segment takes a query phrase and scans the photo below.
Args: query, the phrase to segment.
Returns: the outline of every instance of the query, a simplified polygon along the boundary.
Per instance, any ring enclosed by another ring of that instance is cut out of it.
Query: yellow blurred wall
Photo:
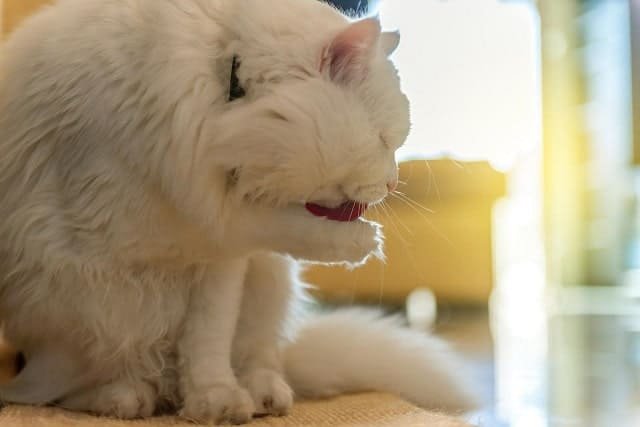
[[[12,31],[24,18],[45,4],[52,3],[53,0],[0,0],[0,6],[2,9],[2,14],[0,15],[2,19],[2,24],[0,28],[2,28],[2,34],[5,35]]]
[[[400,164],[400,179],[407,184],[398,187],[412,202],[393,197],[385,200],[386,208],[370,209],[367,217],[384,225],[386,262],[373,260],[363,267],[350,271],[342,267],[314,267],[309,269],[306,275],[307,280],[318,287],[314,294],[322,299],[334,301],[353,301],[402,303],[411,291],[418,287],[426,287],[432,290],[438,299],[457,303],[486,304],[493,285],[492,203],[505,192],[505,177],[494,171],[485,163],[457,163],[450,160],[404,162]]]

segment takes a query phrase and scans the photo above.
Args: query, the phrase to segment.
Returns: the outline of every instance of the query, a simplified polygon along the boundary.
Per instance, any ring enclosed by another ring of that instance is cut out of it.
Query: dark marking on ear
[[[238,78],[237,74],[240,64],[238,58],[235,54],[233,57],[231,71],[230,80],[230,84],[228,100],[230,102],[236,99],[244,97],[246,94],[245,90],[242,87]]]

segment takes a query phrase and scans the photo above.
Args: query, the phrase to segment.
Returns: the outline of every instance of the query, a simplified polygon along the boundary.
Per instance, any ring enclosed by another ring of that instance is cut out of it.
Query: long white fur
[[[397,33],[380,34],[375,20],[352,23],[335,10],[314,0],[62,0],[28,20],[3,46],[0,91],[0,317],[7,338],[27,355],[27,367],[12,384],[0,387],[0,399],[30,403],[57,403],[68,408],[128,418],[151,415],[163,403],[181,407],[183,416],[198,421],[247,421],[254,412],[285,414],[294,397],[282,370],[297,391],[319,395],[372,387],[397,392],[421,404],[465,408],[469,403],[443,356],[437,356],[429,338],[348,314],[303,329],[291,342],[287,314],[295,309],[299,290],[295,259],[356,264],[383,250],[380,226],[363,220],[343,224],[313,217],[302,206],[306,200],[333,206],[350,199],[373,203],[384,197],[396,176],[394,153],[406,137],[409,126],[408,104],[387,54],[397,46]],[[380,364],[346,375],[359,367],[333,360],[323,368],[318,353],[339,354],[341,330],[352,331],[364,354],[378,344],[397,345],[398,350],[385,352]],[[248,94],[242,99],[227,103],[232,56],[241,58],[238,76]],[[333,366],[341,378],[353,378],[353,384],[317,383],[312,372]],[[316,334],[330,337],[327,348],[305,347]],[[402,363],[401,375],[376,375],[374,367],[394,372]],[[32,390],[38,377],[50,386]],[[415,357],[408,357],[401,349],[412,349],[415,342]],[[282,350],[291,365],[283,367]]]
[[[465,369],[449,347],[441,340],[423,333],[404,328],[399,318],[385,317],[374,311],[351,309],[332,312],[306,323],[285,351],[284,357],[287,377],[298,395],[306,397],[325,397],[345,393],[372,390],[386,391],[397,394],[422,407],[443,411],[458,412],[472,408],[476,400],[475,389],[461,382]]]

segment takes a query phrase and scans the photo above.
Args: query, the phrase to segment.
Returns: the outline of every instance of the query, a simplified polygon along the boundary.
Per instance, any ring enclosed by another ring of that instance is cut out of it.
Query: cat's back
[[[39,246],[28,253],[40,254],[44,245],[61,247],[66,240],[77,246],[78,237],[94,230],[103,230],[114,217],[124,221],[128,217],[122,213],[143,196],[145,170],[153,162],[145,156],[154,151],[150,146],[171,143],[173,117],[181,103],[188,106],[194,102],[184,94],[191,94],[197,78],[206,80],[198,95],[211,103],[218,97],[224,99],[224,88],[218,85],[211,62],[215,49],[220,30],[212,16],[201,9],[201,0],[61,0],[26,20],[0,48],[0,218],[0,249],[22,254],[27,245]]]
[[[102,90],[109,82],[120,78],[112,72],[124,73],[125,69],[118,61],[117,52],[137,49],[144,52],[140,47],[134,47],[132,41],[145,31],[142,27],[124,37],[129,19],[122,19],[127,15],[133,16],[131,5],[138,1],[94,0],[61,0],[53,5],[45,7],[25,21],[0,48],[0,142],[3,154],[0,161],[8,165],[14,164],[28,151],[27,147],[40,149],[51,148],[61,141],[70,139],[71,134],[78,129],[65,128],[65,120],[84,127],[95,126],[89,115],[101,114],[100,105],[106,106],[110,92]],[[5,168],[0,168],[0,174],[9,171]],[[113,87],[112,94],[116,96],[117,87]],[[130,78],[135,80],[135,74],[130,74]]]
[[[5,184],[11,177],[42,169],[38,163],[46,159],[48,165],[55,165],[56,156],[63,158],[65,167],[69,168],[101,153],[103,159],[118,152],[121,158],[136,159],[135,151],[149,151],[142,143],[155,143],[158,135],[171,133],[169,126],[177,104],[192,101],[183,96],[191,92],[198,78],[208,80],[201,95],[211,103],[224,98],[224,88],[218,85],[211,58],[215,56],[221,30],[212,15],[200,8],[202,0],[62,0],[27,19],[0,48],[0,184],[0,193],[8,188]],[[32,162],[32,168],[25,168],[25,162]]]
[[[0,107],[8,114],[13,116],[19,112],[44,116],[48,106],[64,109],[65,103],[84,102],[83,108],[109,105],[110,97],[121,97],[119,83],[126,81],[133,83],[149,76],[150,68],[156,65],[157,78],[162,77],[161,69],[158,65],[169,61],[181,44],[187,44],[189,39],[199,39],[196,17],[190,9],[198,0],[175,2],[164,0],[62,0],[30,17],[9,37],[2,47],[1,56],[2,97]],[[184,5],[177,8],[176,3]]]
[[[115,120],[113,115],[126,105],[127,98],[145,95],[156,97],[176,95],[181,82],[177,77],[178,72],[190,84],[188,71],[204,64],[196,62],[214,58],[221,31],[215,20],[215,8],[201,9],[202,0],[183,0],[179,2],[168,0],[61,0],[28,18],[0,48],[0,85],[1,91],[0,108],[14,126],[31,127],[37,124],[33,117],[49,120],[74,113],[76,106],[94,119],[102,118],[102,125],[112,126],[104,115],[110,113],[109,121]],[[209,0],[210,4],[225,3],[226,0]],[[11,127],[4,126],[0,129],[9,131]],[[213,48],[211,52],[204,51],[209,47]]]

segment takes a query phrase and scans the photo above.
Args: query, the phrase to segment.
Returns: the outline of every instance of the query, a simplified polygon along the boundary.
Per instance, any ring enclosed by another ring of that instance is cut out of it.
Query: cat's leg
[[[253,402],[248,392],[239,385],[231,365],[231,351],[240,307],[247,264],[247,259],[229,259],[212,266],[206,276],[193,286],[182,336],[178,343],[181,394],[183,398],[183,407],[180,413],[184,418],[200,422],[224,422],[243,423],[250,420],[254,412]]]
[[[249,391],[256,406],[256,412],[262,414],[283,415],[287,413],[293,402],[293,392],[284,379],[281,357],[278,346],[284,330],[285,318],[289,312],[289,306],[297,268],[295,261],[287,257],[267,253],[252,256],[245,281],[243,301],[234,344],[233,361],[240,381]]]
[[[227,240],[232,240],[231,244],[248,246],[288,254],[297,259],[331,263],[359,263],[365,261],[369,255],[382,257],[382,249],[383,237],[380,225],[359,219],[351,222],[340,222],[314,216],[302,206],[290,206],[282,208],[264,208],[256,207],[236,214],[229,222]]]
[[[135,380],[128,378],[123,378],[106,384],[82,390],[75,393],[61,400],[57,405],[70,410],[89,412],[100,415],[126,419],[149,417],[154,413],[157,396],[155,388],[150,384],[142,380]]]

